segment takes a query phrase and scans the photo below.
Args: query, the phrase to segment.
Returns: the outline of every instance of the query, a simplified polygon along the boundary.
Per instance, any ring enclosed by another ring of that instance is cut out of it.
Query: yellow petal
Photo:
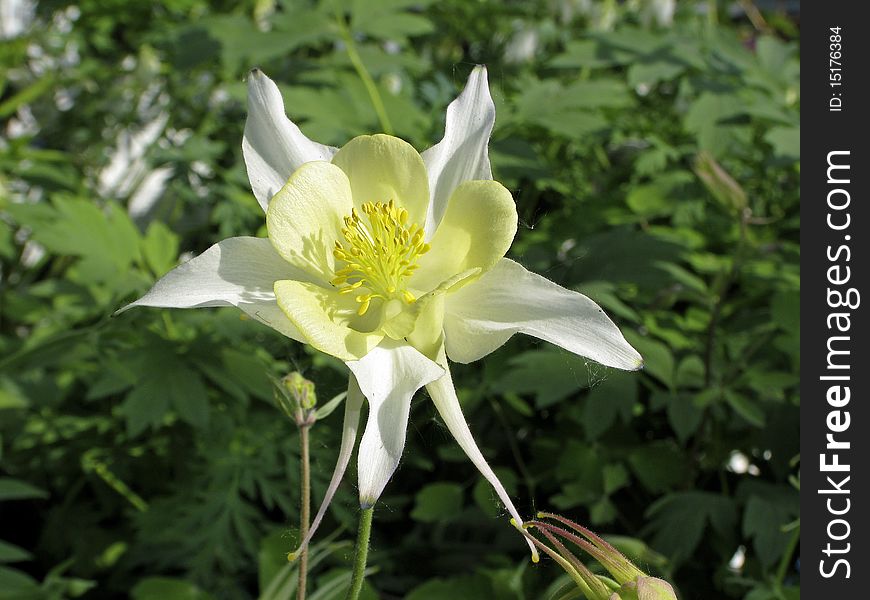
[[[420,267],[411,282],[413,287],[427,291],[433,289],[446,279],[470,269],[479,268],[482,273],[488,271],[503,257],[510,246],[517,230],[517,214],[514,201],[509,191],[496,181],[469,181],[458,186],[451,197],[444,217],[430,242],[431,250],[418,261]]]
[[[419,154],[410,144],[396,137],[379,134],[371,136],[360,136],[353,139],[338,151],[332,160],[332,164],[338,166],[348,177],[352,191],[354,204],[358,209],[366,202],[388,202],[392,200],[409,212],[409,222],[424,225],[429,200],[428,179],[425,166]]]
[[[341,230],[343,217],[351,212],[353,205],[350,185],[344,172],[332,164],[321,161],[314,161],[305,164],[296,170],[284,186],[269,203],[266,220],[269,238],[276,250],[285,260],[313,275],[317,280],[325,283],[334,277],[335,260],[332,251],[335,241],[342,238]]]
[[[346,361],[360,359],[379,343],[383,337],[383,333],[363,332],[350,327],[359,321],[356,313],[358,306],[353,298],[313,284],[289,280],[275,281],[274,290],[279,306],[304,337],[306,342],[320,351]]]

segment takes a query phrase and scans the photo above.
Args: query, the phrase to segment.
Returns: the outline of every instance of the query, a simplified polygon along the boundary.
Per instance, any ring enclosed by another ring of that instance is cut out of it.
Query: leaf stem
[[[342,16],[337,16],[337,23],[341,37],[345,44],[346,51],[353,67],[363,83],[370,98],[370,100],[380,122],[383,132],[389,135],[393,135],[393,128],[388,116],[379,91],[371,75],[365,66],[359,54],[351,32],[345,20]]]
[[[344,600],[357,600],[361,591],[365,575],[367,559],[373,514],[374,507],[368,507],[361,510],[359,521],[359,526],[355,552],[354,565],[351,584],[347,594]]]
[[[310,520],[310,467],[309,444],[309,425],[304,424],[299,427],[300,437],[300,469],[301,489],[300,524],[300,539],[303,540],[307,538]],[[302,550],[299,560],[299,572],[297,594],[297,600],[305,600],[306,594],[308,559],[308,551],[307,547]]]
[[[785,551],[779,563],[776,575],[776,583],[780,586],[782,585],[788,572],[792,557],[796,547],[800,539],[800,529],[798,526],[792,534]]]

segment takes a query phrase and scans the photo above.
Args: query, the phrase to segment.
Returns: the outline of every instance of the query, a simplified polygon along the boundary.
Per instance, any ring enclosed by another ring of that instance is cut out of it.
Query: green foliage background
[[[799,323],[799,67],[795,16],[765,11],[754,23],[716,2],[680,2],[672,23],[655,20],[656,2],[397,0],[310,3],[300,0],[126,2],[121,0],[40,1],[32,27],[0,44],[0,553],[0,598],[292,598],[294,576],[283,555],[293,548],[298,499],[298,433],[274,406],[270,378],[298,368],[315,381],[323,401],[347,385],[344,365],[301,347],[230,309],[136,311],[109,317],[179,262],[225,237],[264,233],[264,220],[246,179],[240,148],[245,112],[245,73],[257,65],[281,85],[288,113],[315,140],[336,145],[381,127],[336,24],[341,13],[382,96],[396,133],[422,150],[441,138],[444,110],[476,63],[487,64],[498,113],[491,154],[495,174],[515,195],[522,225],[510,255],[537,272],[598,300],[647,359],[645,371],[628,374],[609,370],[534,340],[518,337],[478,364],[456,367],[455,379],[475,437],[525,514],[551,509],[615,537],[642,566],[675,582],[682,598],[796,599]],[[461,600],[467,598],[545,599],[566,580],[551,561],[534,566],[490,488],[461,453],[423,392],[414,400],[406,454],[376,511],[368,597]],[[357,507],[352,472],[343,485],[314,548],[311,599],[340,598],[346,581]],[[338,411],[313,428],[314,502],[321,498],[335,458],[340,422]]]

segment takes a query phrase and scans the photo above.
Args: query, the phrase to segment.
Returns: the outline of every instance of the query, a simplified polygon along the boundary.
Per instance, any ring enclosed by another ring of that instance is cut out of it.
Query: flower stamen
[[[368,222],[364,222],[355,208],[344,218],[342,232],[345,242],[336,240],[332,255],[344,265],[337,269],[331,283],[339,288],[339,293],[348,294],[360,289],[366,293],[359,293],[355,298],[359,305],[358,314],[362,316],[368,311],[371,301],[377,297],[386,301],[396,298],[410,304],[417,300],[406,288],[406,281],[416,271],[418,258],[430,250],[429,245],[423,241],[425,230],[415,223],[408,225],[408,213],[406,209],[397,207],[392,199],[388,202],[367,202],[360,207]]]

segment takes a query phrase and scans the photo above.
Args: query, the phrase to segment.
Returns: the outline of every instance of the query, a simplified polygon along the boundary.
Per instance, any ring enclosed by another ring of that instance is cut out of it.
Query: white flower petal
[[[489,92],[486,67],[478,66],[472,71],[464,90],[447,108],[445,134],[440,142],[422,153],[429,177],[430,201],[426,225],[426,240],[431,239],[446,210],[448,200],[456,188],[465,181],[493,179],[488,154],[488,144],[495,120],[495,106]]]
[[[348,391],[345,402],[345,409],[339,453],[335,468],[322,503],[315,517],[310,526],[307,537],[303,540],[295,552],[296,555],[307,546],[324,517],[326,512],[343,477],[350,459],[357,436],[360,412],[364,401],[364,397],[354,376],[349,377]]]
[[[358,453],[358,469],[360,502],[363,507],[370,506],[376,502],[399,463],[405,442],[411,399],[415,392],[423,386],[443,375],[444,370],[411,346],[386,340],[359,361],[350,361],[346,363],[356,377],[360,387],[369,402],[369,415]]]
[[[119,310],[116,314],[137,306],[189,308],[236,306],[252,317],[295,340],[302,341],[302,336],[278,306],[273,289],[276,280],[297,279],[307,281],[311,278],[299,269],[292,266],[279,256],[267,238],[237,237],[224,240],[212,246],[200,255],[177,267],[164,276],[141,298]]]
[[[245,126],[242,147],[248,175],[254,194],[264,211],[272,198],[283,186],[294,171],[304,163],[316,160],[329,161],[338,149],[309,140],[293,122],[286,117],[282,96],[276,84],[258,69],[253,69],[248,76],[248,115]]]
[[[448,369],[444,376],[425,386],[435,406],[448,429],[472,462],[493,487],[510,514],[516,522],[518,526],[522,526],[523,521],[502,484],[489,465],[479,449],[474,439],[463,414],[449,371]],[[527,541],[532,552],[533,560],[537,563],[537,552],[533,545]],[[446,360],[439,359],[441,363],[446,365]]]
[[[634,371],[643,365],[642,357],[625,339],[618,328],[595,302],[580,293],[565,289],[557,284],[531,272],[509,259],[502,259],[493,269],[476,282],[447,297],[444,327],[447,353],[451,360],[464,363],[472,362],[488,354],[503,344],[515,333],[520,332],[537,337],[607,366]]]

